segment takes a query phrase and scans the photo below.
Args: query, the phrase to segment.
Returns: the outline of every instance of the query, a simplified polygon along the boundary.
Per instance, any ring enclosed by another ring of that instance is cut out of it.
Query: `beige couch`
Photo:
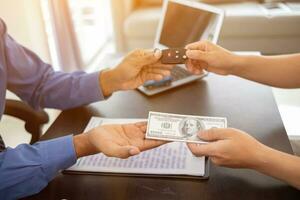
[[[229,49],[237,51],[260,51],[265,54],[276,54],[283,53],[300,52],[300,10],[299,3],[289,4],[279,4],[279,9],[267,9],[264,5],[254,2],[246,2],[233,4],[215,5],[225,10],[226,15],[220,37],[219,44]],[[159,19],[161,15],[161,6],[156,3],[161,0],[141,0],[137,1],[131,0],[112,0],[112,6],[116,41],[118,50],[125,52],[135,48],[152,48]]]

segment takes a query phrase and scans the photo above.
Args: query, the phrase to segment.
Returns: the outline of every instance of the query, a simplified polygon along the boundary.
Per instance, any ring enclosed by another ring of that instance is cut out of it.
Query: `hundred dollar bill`
[[[227,128],[227,118],[215,117],[198,116],[188,115],[183,115],[167,113],[153,112],[149,112],[147,130],[146,134],[146,138],[150,139],[154,139],[170,141],[177,141],[199,143],[208,143],[198,138],[197,133],[202,130],[213,128]]]

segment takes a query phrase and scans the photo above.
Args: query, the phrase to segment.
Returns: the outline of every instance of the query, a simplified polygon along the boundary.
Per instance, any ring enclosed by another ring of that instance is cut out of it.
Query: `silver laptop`
[[[162,16],[159,23],[155,41],[154,48],[164,49],[168,48],[185,47],[187,44],[201,40],[209,40],[214,43],[217,42],[223,21],[224,17],[224,13],[223,10],[198,2],[187,0],[165,0],[164,2]],[[199,75],[192,75],[186,70],[184,65],[176,65],[172,71],[170,76],[161,81],[149,81],[137,89],[150,96],[196,80],[202,78],[208,74],[206,73]]]

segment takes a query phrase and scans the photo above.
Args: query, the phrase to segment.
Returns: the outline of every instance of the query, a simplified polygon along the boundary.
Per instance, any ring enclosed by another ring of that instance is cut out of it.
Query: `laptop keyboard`
[[[172,81],[177,81],[183,79],[192,75],[191,73],[181,67],[177,66],[176,66],[172,69],[171,74],[171,76],[166,78],[161,81],[149,81],[143,85],[148,89],[153,89],[158,88],[163,86],[167,86],[171,84]]]
[[[191,76],[192,74],[186,70],[178,66],[175,66],[171,72],[172,81],[175,81],[180,80],[187,77]]]

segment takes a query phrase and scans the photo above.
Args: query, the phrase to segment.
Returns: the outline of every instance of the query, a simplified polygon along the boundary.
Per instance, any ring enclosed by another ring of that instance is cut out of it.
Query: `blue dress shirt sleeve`
[[[12,199],[16,199],[37,193],[43,189],[54,177],[58,172],[60,170],[67,168],[76,163],[76,155],[73,142],[73,138],[71,135],[51,140],[36,143],[35,145],[22,144],[13,149],[8,147],[4,152],[0,153],[0,200]]]
[[[51,65],[44,63],[36,54],[14,41],[9,35],[5,34],[4,37],[5,50],[7,67],[7,88],[36,109],[48,107],[62,109],[67,109],[87,104],[104,99],[99,82],[99,72],[89,74],[82,71],[78,71],[71,73],[58,72],[54,71]]]
[[[0,119],[3,111],[5,99],[5,89],[8,89],[17,95],[33,107],[37,109],[47,107],[62,109],[66,109],[98,101],[104,99],[99,82],[99,72],[89,74],[79,71],[71,73],[55,72],[51,66],[45,63],[34,53],[16,42],[7,34],[4,22],[0,18],[0,39],[1,45],[0,52],[0,78]],[[37,143],[33,145],[23,144],[15,148],[8,148],[4,151],[0,153],[0,200],[12,199],[16,199],[37,193],[46,186],[59,170],[67,168],[76,162],[76,158],[72,136],[68,136],[52,140]]]

